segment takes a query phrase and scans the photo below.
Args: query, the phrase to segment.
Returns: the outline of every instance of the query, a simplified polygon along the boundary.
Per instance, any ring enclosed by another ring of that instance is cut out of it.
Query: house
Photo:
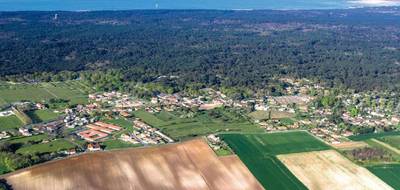
[[[98,151],[102,150],[99,144],[100,143],[90,143],[87,145],[87,149],[90,151]]]
[[[64,154],[68,155],[72,155],[76,154],[76,149],[74,148],[67,150],[64,151]]]
[[[32,135],[29,130],[30,129],[23,128],[19,128],[19,132],[24,136],[32,136]]]

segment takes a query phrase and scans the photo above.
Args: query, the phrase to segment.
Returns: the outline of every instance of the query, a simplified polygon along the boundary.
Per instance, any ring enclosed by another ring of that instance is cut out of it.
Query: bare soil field
[[[351,141],[347,142],[343,142],[339,144],[332,144],[333,147],[341,150],[349,150],[353,149],[358,148],[368,147],[368,144],[362,141]]]
[[[62,160],[47,163],[6,175],[2,177],[16,190],[22,189],[39,190],[88,189],[128,189],[143,190],[152,189],[175,190],[208,189],[212,190],[221,189],[239,190],[246,189],[252,190],[263,189],[257,180],[236,156],[223,157],[218,158],[203,139],[197,139],[178,144],[166,145],[158,147],[129,149],[113,151],[86,154]]]
[[[369,189],[373,190],[380,189],[380,190],[393,189],[366,169],[356,165],[344,157],[334,150],[329,150],[325,151],[318,151],[303,153],[298,153],[283,155],[279,155],[278,157],[285,165],[308,189],[313,190],[369,190]]]

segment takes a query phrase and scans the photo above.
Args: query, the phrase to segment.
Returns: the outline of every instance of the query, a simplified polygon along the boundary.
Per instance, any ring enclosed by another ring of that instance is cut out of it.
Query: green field
[[[74,145],[68,141],[61,139],[59,140],[55,140],[47,143],[43,143],[25,146],[24,146],[16,151],[16,153],[25,154],[29,154],[31,155],[37,153],[47,153],[56,152],[64,150],[67,150],[75,147],[75,145]]]
[[[400,149],[400,135],[397,135],[393,136],[386,136],[378,138],[378,140],[380,140],[398,149]]]
[[[389,185],[393,187],[395,189],[400,189],[400,164],[390,164],[386,165],[379,165],[367,167],[370,171],[381,179]]]
[[[18,128],[23,126],[23,124],[15,115],[11,115],[11,116],[4,117],[0,117],[0,131],[15,129],[19,129]]]
[[[124,148],[135,147],[139,147],[143,145],[139,144],[134,144],[126,142],[119,140],[109,140],[102,142],[102,145],[105,146],[105,150],[119,149]]]
[[[394,131],[390,132],[374,133],[358,135],[350,136],[349,139],[355,141],[361,141],[373,138],[378,138],[388,136],[400,135],[400,131]]]
[[[44,100],[46,101],[53,98],[59,98],[69,100],[71,104],[83,103],[87,102],[86,91],[82,90],[82,88],[78,81],[68,81],[70,82],[56,83],[50,83],[28,84],[6,84],[4,83],[0,84],[0,95],[1,99],[0,102],[0,106],[9,103],[25,100],[31,101],[40,102]]]
[[[50,110],[33,110],[35,111],[30,111],[26,113],[32,120],[34,123],[38,123],[51,121],[56,119],[61,115]]]
[[[40,142],[46,139],[48,139],[48,136],[44,134],[39,134],[41,135],[37,135],[25,137],[14,137],[0,142],[4,142],[6,141],[10,143],[11,144],[21,143],[34,142]]]
[[[155,114],[150,113],[143,111],[138,111],[134,113],[135,116],[141,118],[142,120],[150,125],[160,129],[165,133],[171,137],[175,139],[182,139],[193,136],[197,136],[212,133],[229,131],[240,132],[263,132],[264,130],[246,120],[242,118],[236,118],[233,114],[226,111],[220,110],[214,111],[219,113],[218,118],[213,117],[209,115],[209,111],[200,112],[195,114],[194,118],[180,118],[178,113],[172,112],[162,112]]]
[[[222,134],[221,137],[241,159],[264,187],[270,190],[281,190],[285,189],[289,190],[298,189],[307,189],[276,157],[276,155],[311,151],[325,150],[330,148],[329,146],[312,136],[308,133],[303,131],[294,131],[296,132],[257,134]]]

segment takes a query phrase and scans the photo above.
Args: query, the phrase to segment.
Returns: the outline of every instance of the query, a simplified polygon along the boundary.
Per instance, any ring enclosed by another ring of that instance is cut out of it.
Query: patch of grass
[[[251,113],[248,115],[254,119],[259,120],[266,120],[271,118],[269,118],[270,114],[269,111],[255,111]]]
[[[232,155],[232,152],[230,150],[223,148],[219,148],[221,149],[215,150],[216,155],[219,156],[225,156]]]
[[[390,132],[374,133],[367,134],[355,135],[349,137],[350,140],[357,141],[361,141],[369,139],[383,137],[387,136],[400,135],[400,131],[392,131]]]
[[[103,144],[101,145],[105,146],[105,150],[119,149],[133,147],[139,147],[143,145],[139,144],[134,144],[126,142],[119,140],[108,140],[101,143]]]
[[[279,120],[283,125],[288,126],[293,125],[295,121],[292,119],[288,118],[284,118]]]
[[[14,129],[17,129],[23,126],[23,124],[21,120],[19,120],[17,116],[13,115],[5,117],[0,117],[0,130],[2,131]]]
[[[400,149],[400,135],[395,135],[397,136],[386,136],[378,138],[380,140],[398,149]]]
[[[280,190],[285,189],[289,190],[296,189],[307,189],[276,157],[275,155],[301,152],[325,150],[330,149],[328,145],[315,138],[308,133],[303,131],[294,131],[296,132],[275,133],[253,134],[220,134],[221,137],[240,158],[246,165],[249,169],[266,189],[275,190],[273,189]]]
[[[34,143],[40,142],[46,139],[48,139],[48,136],[44,134],[39,134],[41,135],[37,135],[25,137],[15,137],[8,139],[4,140],[10,143],[11,144],[22,143],[26,143],[31,141],[32,142],[36,142]],[[2,142],[4,142],[3,140]]]
[[[253,124],[243,118],[236,118],[233,114],[226,111],[220,110],[213,110],[214,115],[209,111],[197,112],[193,118],[181,118],[175,115],[171,116],[166,116],[166,114],[174,114],[170,112],[162,114],[160,117],[159,114],[154,114],[142,111],[138,111],[134,113],[136,117],[138,117],[148,124],[154,127],[159,128],[163,132],[175,139],[183,139],[194,136],[204,135],[212,133],[231,131],[238,132],[263,132],[264,130]]]
[[[60,115],[57,113],[55,113],[51,110],[33,110],[35,111],[30,111],[26,113],[32,120],[35,123],[48,122],[57,119]]]
[[[370,166],[366,168],[369,170],[374,174],[385,182],[389,185],[395,189],[400,189],[400,164],[387,164],[383,165],[380,165]]]
[[[26,146],[24,146],[16,151],[16,153],[34,155],[32,154],[39,153],[46,153],[57,152],[68,149],[75,148],[75,145],[74,145],[68,141],[67,141],[63,139],[58,139],[60,140],[55,140],[47,143],[43,143]]]

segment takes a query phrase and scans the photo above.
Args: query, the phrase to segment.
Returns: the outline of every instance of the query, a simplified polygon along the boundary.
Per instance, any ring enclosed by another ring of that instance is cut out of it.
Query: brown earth
[[[343,142],[338,144],[332,144],[333,147],[341,150],[349,150],[357,148],[361,148],[368,147],[368,144],[362,141],[351,141],[347,142]]]
[[[334,150],[329,150],[325,151],[319,151],[302,153],[298,153],[283,155],[279,155],[278,157],[291,172],[310,190],[367,190],[392,190],[392,188],[370,172],[368,170],[353,163]]]
[[[232,190],[254,190],[263,189],[255,178],[239,159],[235,156],[222,157],[218,158],[203,139],[197,139],[178,144],[174,144],[157,147],[129,149],[114,151],[91,153],[47,163],[13,173],[3,176],[13,189],[18,190],[22,189],[37,190],[89,189],[125,189],[146,190],[150,189],[165,190],[197,190],[206,189],[215,190],[219,189],[223,190],[227,189]]]

